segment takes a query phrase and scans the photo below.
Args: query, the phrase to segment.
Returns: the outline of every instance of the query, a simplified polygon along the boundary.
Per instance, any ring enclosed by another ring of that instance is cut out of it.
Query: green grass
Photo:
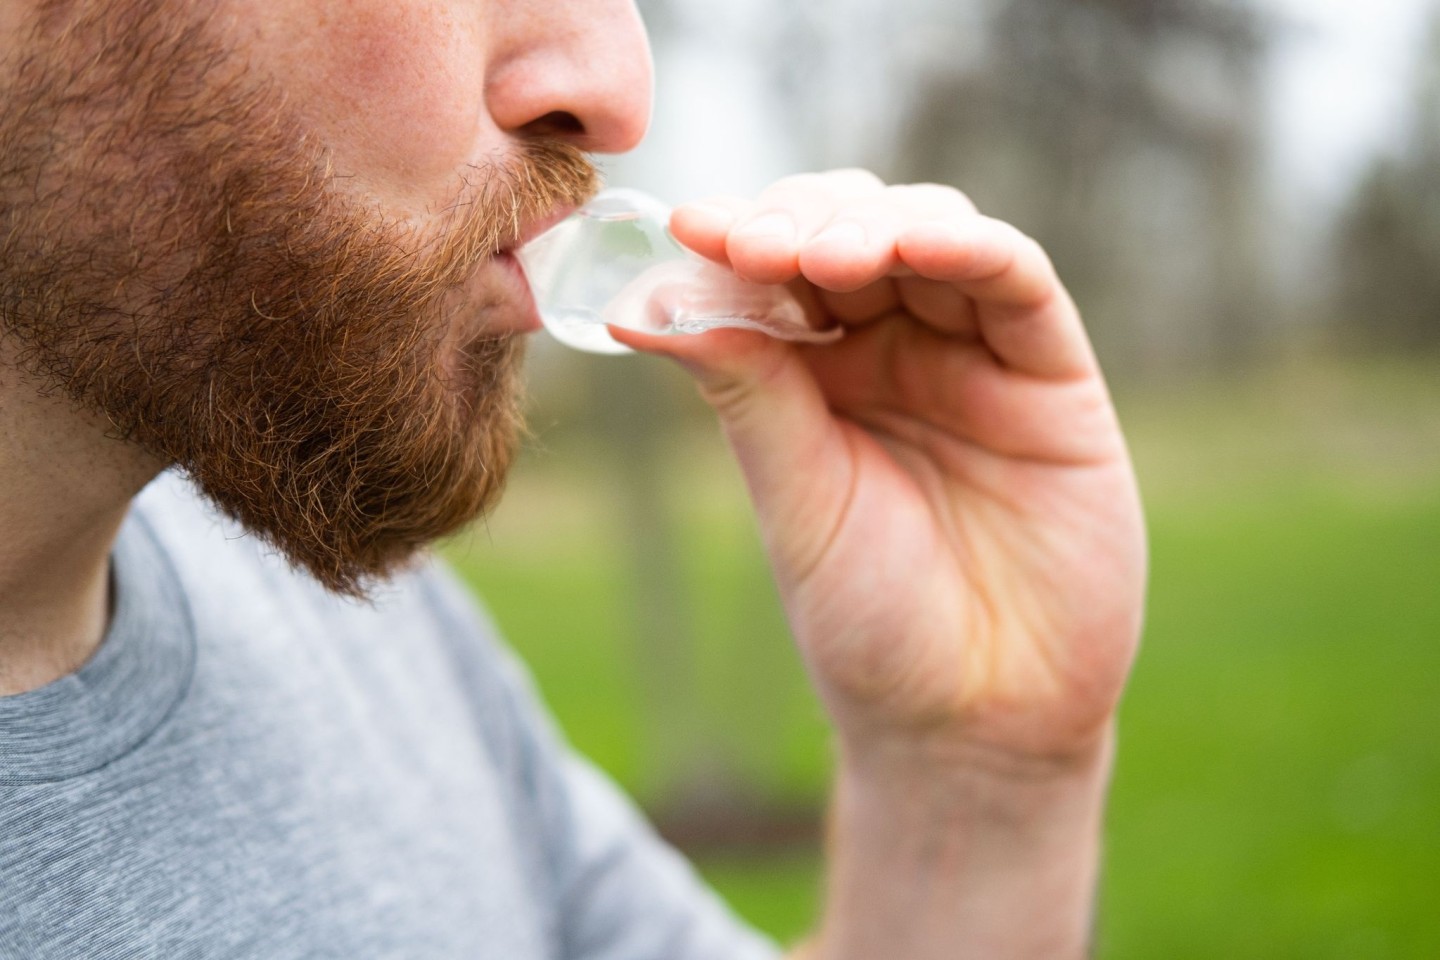
[[[1121,750],[1109,821],[1100,955],[1107,958],[1427,957],[1440,955],[1440,613],[1440,383],[1430,364],[1417,363],[1295,369],[1177,394],[1122,398],[1147,497],[1154,559],[1147,637],[1121,716]],[[668,464],[677,527],[690,642],[678,675],[656,673],[668,651],[637,646],[624,525],[613,508],[612,474],[593,447],[562,445],[523,466],[510,499],[484,536],[454,554],[533,669],[572,740],[648,803],[663,797],[678,761],[701,756],[701,774],[737,778],[764,796],[822,801],[829,769],[825,727],[784,631],[735,476],[712,439],[701,438]],[[804,852],[760,860],[710,854],[698,866],[744,916],[786,942],[802,934],[818,910],[819,855]]]
[[[1122,748],[1111,808],[1104,922],[1106,957],[1421,957],[1440,947],[1440,913],[1433,909],[1440,880],[1440,687],[1440,493],[1419,491],[1411,501],[1377,503],[1340,494],[1266,498],[1219,510],[1153,514],[1154,582],[1146,644],[1122,712]]]
[[[820,864],[817,856],[805,854],[783,854],[767,858],[712,854],[697,863],[703,876],[725,896],[736,912],[786,946],[797,944],[811,928],[813,919],[819,914],[821,878]]]

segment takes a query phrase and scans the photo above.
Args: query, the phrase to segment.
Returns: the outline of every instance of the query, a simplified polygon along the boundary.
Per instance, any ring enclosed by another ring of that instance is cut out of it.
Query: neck
[[[161,466],[136,448],[106,436],[106,424],[97,416],[81,412],[63,399],[43,395],[34,381],[17,370],[10,347],[0,340],[0,530],[5,532],[0,544],[0,697],[32,690],[75,671],[94,653],[106,632],[110,606],[109,554],[132,497],[157,473]]]

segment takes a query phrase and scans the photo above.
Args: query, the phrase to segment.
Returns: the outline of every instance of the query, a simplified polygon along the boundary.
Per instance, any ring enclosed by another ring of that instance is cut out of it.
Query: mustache
[[[276,331],[300,322],[317,331],[371,323],[386,316],[411,334],[410,348],[427,330],[408,321],[437,309],[472,277],[478,265],[517,244],[529,226],[563,209],[580,206],[599,190],[602,178],[588,155],[568,141],[543,138],[519,142],[508,155],[468,166],[461,174],[461,186],[424,226],[387,215],[372,203],[346,194],[326,156],[291,166],[276,162],[285,152],[278,142],[261,148],[244,164],[248,170],[269,170],[272,176],[236,178],[243,186],[216,194],[208,215],[199,216],[208,254],[186,272],[189,287],[210,291]],[[209,146],[194,159],[202,163]]]
[[[469,165],[462,177],[466,187],[448,208],[451,213],[465,212],[476,223],[489,222],[489,230],[477,230],[471,240],[491,254],[517,245],[531,221],[550,215],[559,205],[581,206],[601,189],[602,179],[597,168],[587,154],[567,141],[545,138],[522,142],[512,157]]]
[[[438,237],[420,238],[424,253],[442,266],[440,281],[455,284],[477,263],[518,245],[530,224],[551,217],[557,210],[581,206],[600,190],[603,178],[587,154],[569,142],[550,138],[523,141],[511,156],[469,166],[462,174],[463,188],[443,209]]]
[[[185,471],[218,507],[333,592],[362,597],[370,584],[405,566],[429,543],[481,515],[498,496],[521,429],[518,372],[524,338],[486,329],[485,313],[508,306],[494,289],[476,281],[477,268],[562,208],[581,205],[598,190],[600,177],[587,155],[566,139],[513,136],[494,154],[460,170],[458,186],[434,208],[402,212],[367,193],[362,181],[336,172],[337,158],[267,79],[253,75],[207,28],[208,19],[173,0],[41,0],[52,16],[37,33],[50,50],[0,88],[13,110],[0,108],[0,336],[15,347],[16,363],[42,388],[105,417],[111,435]]]

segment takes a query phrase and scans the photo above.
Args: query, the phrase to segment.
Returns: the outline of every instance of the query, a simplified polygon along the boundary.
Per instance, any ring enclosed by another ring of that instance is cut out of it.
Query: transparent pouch
[[[631,352],[608,335],[605,324],[655,334],[695,334],[722,327],[753,329],[781,339],[829,343],[843,334],[841,330],[816,331],[808,326],[802,305],[786,286],[751,283],[685,249],[668,233],[669,208],[659,200],[637,190],[613,189],[604,191],[570,217],[525,246],[519,253],[546,328],[559,342],[582,351],[612,355]]]

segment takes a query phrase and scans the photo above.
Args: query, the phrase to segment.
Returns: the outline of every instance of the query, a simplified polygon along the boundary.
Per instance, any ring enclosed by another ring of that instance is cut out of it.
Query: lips
[[[500,285],[505,290],[504,305],[495,310],[487,317],[486,327],[493,332],[527,333],[542,329],[542,321],[524,268],[516,255],[518,250],[571,215],[575,208],[571,206],[560,206],[545,217],[529,222],[519,231],[514,243],[503,248],[490,259]]]
[[[495,287],[502,291],[500,302],[487,312],[484,325],[489,331],[499,333],[529,333],[540,329],[542,325],[540,315],[522,265],[512,251],[503,251],[491,257],[489,273],[495,277]]]
[[[570,205],[557,208],[545,217],[529,222],[516,232],[514,242],[507,244],[480,264],[460,294],[474,309],[484,303],[483,313],[470,322],[491,334],[521,334],[534,332],[542,328],[542,321],[524,268],[516,254],[519,249],[569,216],[576,209]]]
[[[514,243],[501,249],[501,254],[508,254],[524,246],[556,225],[571,215],[578,208],[571,206],[562,206],[557,208],[545,217],[525,225],[520,231]]]

